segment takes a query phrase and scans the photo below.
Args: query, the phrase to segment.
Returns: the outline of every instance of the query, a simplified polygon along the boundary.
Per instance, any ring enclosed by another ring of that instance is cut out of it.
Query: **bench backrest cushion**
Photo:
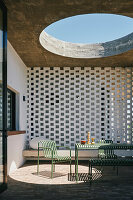
[[[38,147],[38,142],[42,140],[42,141],[45,140],[44,136],[39,136],[41,137],[35,137],[30,141],[29,142],[29,147],[33,149],[36,149],[37,151]]]

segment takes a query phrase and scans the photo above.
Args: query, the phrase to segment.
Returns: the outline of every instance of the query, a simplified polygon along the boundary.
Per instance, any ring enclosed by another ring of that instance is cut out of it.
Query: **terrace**
[[[116,176],[116,171],[112,171],[112,167],[105,167],[103,175],[99,175],[91,186],[83,181],[68,181],[69,164],[57,164],[53,179],[50,179],[50,165],[48,161],[41,161],[40,168],[40,175],[37,177],[37,148],[31,149],[30,142],[35,138],[43,138],[47,140],[55,141],[57,145],[68,146],[72,148],[72,172],[75,172],[75,144],[82,140],[86,139],[88,130],[91,134],[91,138],[95,137],[95,143],[104,140],[111,140],[115,143],[124,144],[132,144],[133,138],[132,132],[133,100],[133,33],[113,41],[101,44],[85,45],[69,44],[66,42],[60,41],[50,36],[43,31],[45,27],[61,19],[72,16],[88,13],[108,13],[117,14],[133,18],[133,1],[130,0],[122,1],[117,0],[108,2],[96,0],[95,2],[90,0],[84,1],[73,0],[69,1],[50,1],[46,0],[36,1],[15,1],[3,0],[8,11],[7,19],[8,21],[7,28],[8,32],[7,43],[7,73],[6,70],[6,25],[1,25],[4,35],[0,36],[3,41],[3,58],[1,55],[2,70],[1,74],[2,86],[0,91],[2,112],[0,113],[1,119],[0,124],[3,124],[0,135],[0,190],[6,189],[8,182],[8,188],[0,195],[0,199],[43,199],[45,195],[49,199],[55,198],[74,199],[100,199],[99,195],[104,199],[131,199],[133,195],[132,189],[133,183],[133,166],[121,166],[119,169],[119,176]],[[97,150],[79,152],[79,173],[88,173],[88,158],[98,156]],[[60,155],[65,155],[69,152],[63,149],[58,151]],[[133,151],[131,150],[124,155],[133,156]],[[101,170],[100,167],[93,167],[93,173],[97,170]],[[2,7],[2,12],[5,13],[6,9]],[[6,23],[6,13],[4,19],[3,23]],[[7,104],[7,116],[6,113],[6,102]]]

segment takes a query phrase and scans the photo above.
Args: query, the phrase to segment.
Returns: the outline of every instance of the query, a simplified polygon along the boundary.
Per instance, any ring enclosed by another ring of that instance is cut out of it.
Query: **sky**
[[[61,40],[74,43],[85,43],[89,44],[105,42],[114,40],[122,37],[125,36],[130,33],[133,32],[133,19],[125,16],[120,15],[106,14],[86,14],[84,15],[79,15],[63,19],[56,22],[50,25],[44,29],[45,32],[54,37],[60,40]]]

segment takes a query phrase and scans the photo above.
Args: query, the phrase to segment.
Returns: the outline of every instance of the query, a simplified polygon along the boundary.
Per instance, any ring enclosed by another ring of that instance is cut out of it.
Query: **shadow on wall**
[[[17,167],[17,166],[14,160],[11,162],[11,164],[9,168],[9,172],[7,173],[11,174],[9,173],[16,171]]]

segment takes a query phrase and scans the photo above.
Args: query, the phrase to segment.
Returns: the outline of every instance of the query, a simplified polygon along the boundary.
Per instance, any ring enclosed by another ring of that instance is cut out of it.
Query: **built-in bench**
[[[114,152],[116,150],[133,150],[133,145],[131,144],[109,144],[111,145],[107,145],[101,146],[99,148],[99,152],[102,150],[103,151],[102,154],[99,153],[99,158],[97,158],[89,159],[89,167],[90,183],[93,179],[92,168],[94,166],[102,166],[100,167],[107,166],[117,166],[117,176],[118,174],[118,166],[133,166],[133,158],[132,156],[128,157],[127,158],[124,154],[122,157],[117,156]]]
[[[23,156],[25,159],[26,160],[37,160],[38,158],[38,150],[36,149],[25,149],[27,150],[23,150]],[[89,158],[98,157],[98,150],[96,150],[92,151],[94,150],[90,151],[79,152],[79,160],[88,160]],[[62,156],[67,155],[69,155],[69,151],[67,150],[59,149],[61,150],[56,150],[58,151],[58,155]],[[71,156],[72,160],[75,160],[75,150],[71,150]],[[40,160],[44,160],[44,156],[43,151],[40,150]],[[49,160],[51,159],[45,158],[45,160]]]

